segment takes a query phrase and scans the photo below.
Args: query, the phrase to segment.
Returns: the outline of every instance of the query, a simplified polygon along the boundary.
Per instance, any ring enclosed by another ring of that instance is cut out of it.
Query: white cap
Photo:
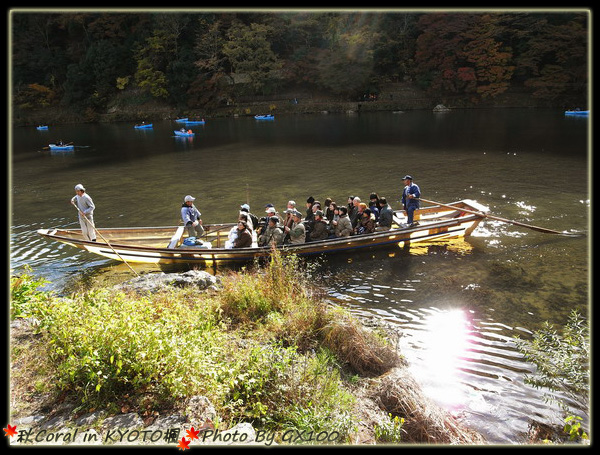
[[[78,184],[73,188],[77,191],[85,191],[85,189],[82,184]]]
[[[193,201],[196,199],[190,195],[186,195],[184,199],[184,202]]]

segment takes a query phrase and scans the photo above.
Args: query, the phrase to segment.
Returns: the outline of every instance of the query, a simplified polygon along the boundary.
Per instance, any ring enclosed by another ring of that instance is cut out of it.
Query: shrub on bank
[[[317,296],[307,281],[296,258],[275,256],[268,265],[250,272],[222,276],[223,289],[219,292],[198,294],[197,290],[175,289],[143,296],[110,289],[97,289],[69,298],[61,298],[36,290],[35,280],[28,274],[11,279],[11,317],[31,317],[38,321],[39,342],[49,347],[49,358],[39,360],[54,371],[56,392],[67,393],[79,400],[81,409],[108,408],[127,400],[132,408],[145,407],[177,406],[186,396],[205,395],[212,401],[222,419],[231,423],[241,420],[250,421],[273,430],[294,429],[318,432],[325,429],[347,436],[353,425],[350,412],[353,400],[343,381],[345,372],[367,375],[380,373],[383,368],[393,366],[397,357],[381,338],[365,330],[345,312],[333,308]],[[373,368],[373,361],[357,362],[363,345],[365,354],[375,349],[379,362]],[[345,339],[344,331],[353,335]]]

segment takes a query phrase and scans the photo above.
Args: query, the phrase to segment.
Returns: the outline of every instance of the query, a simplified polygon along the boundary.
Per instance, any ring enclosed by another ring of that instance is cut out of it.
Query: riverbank
[[[39,284],[26,274],[12,280],[11,333],[11,424],[31,435],[30,443],[76,443],[75,430],[79,429],[79,444],[86,444],[85,435],[96,434],[94,443],[146,445],[140,434],[151,438],[172,428],[180,441],[192,427],[206,435],[217,430],[233,439],[235,433],[248,435],[239,443],[274,444],[485,444],[484,439],[427,399],[407,371],[406,364],[383,326],[366,327],[342,309],[329,304],[296,262],[277,258],[269,265],[257,270],[204,280],[204,285],[179,288],[171,286],[149,292],[121,286],[74,290],[70,297],[60,297],[38,290]],[[53,441],[61,431],[70,440]],[[151,444],[165,444],[161,437]]]
[[[497,109],[520,108],[565,108],[561,106],[552,106],[546,102],[534,99],[526,90],[514,88],[492,100],[476,103],[463,96],[433,96],[413,84],[405,83],[391,83],[383,86],[376,97],[366,96],[362,99],[351,101],[337,99],[326,94],[297,89],[271,96],[240,97],[236,102],[228,102],[217,108],[210,109],[178,107],[156,99],[151,100],[139,95],[138,91],[124,92],[110,102],[106,108],[101,110],[88,108],[79,110],[56,107],[39,108],[25,110],[14,108],[12,114],[12,124],[16,126],[56,125],[61,124],[130,122],[173,120],[184,117],[191,118],[215,118],[262,115],[268,113],[279,115],[298,115],[322,113],[353,113],[382,111],[393,112],[402,112],[414,110],[432,110],[439,105],[443,105],[450,109]]]

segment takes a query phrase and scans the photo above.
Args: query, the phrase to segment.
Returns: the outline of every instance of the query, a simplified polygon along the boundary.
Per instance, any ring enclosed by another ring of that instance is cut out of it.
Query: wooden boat
[[[589,110],[567,110],[566,112],[565,110],[565,115],[574,116],[588,116],[589,114]]]
[[[256,258],[269,256],[272,250],[268,247],[259,247],[255,245],[246,248],[228,249],[224,247],[230,230],[236,223],[204,225],[206,231],[202,240],[207,242],[201,247],[183,245],[183,239],[185,230],[183,226],[125,228],[98,228],[102,236],[97,238],[97,243],[83,239],[80,229],[41,229],[36,232],[49,239],[64,243],[112,259],[134,263],[174,264],[181,263],[204,265],[227,264],[252,261]],[[397,249],[414,242],[426,242],[437,240],[453,239],[470,235],[489,210],[471,199],[457,202],[423,208],[415,212],[415,219],[420,223],[416,226],[405,226],[406,218],[401,211],[395,212],[394,224],[390,230],[360,235],[312,242],[296,245],[284,245],[277,248],[284,253],[292,253],[302,256],[311,256],[385,248]]]
[[[187,131],[183,132],[179,130],[174,130],[174,134],[177,136],[186,137],[191,137],[195,135],[195,133],[191,132],[191,133]]]
[[[66,151],[74,150],[74,145],[70,144],[61,145],[53,144],[49,144],[49,146],[48,146],[50,150],[57,151],[59,150]]]
[[[257,120],[274,120],[274,115],[270,115],[270,114],[268,115],[256,115],[253,117]]]
[[[153,124],[152,123],[148,124],[142,123],[144,124],[137,124],[133,127],[136,129],[149,129],[153,128]]]
[[[41,131],[42,130],[48,130],[48,126],[46,125],[40,125],[36,127],[36,129]]]

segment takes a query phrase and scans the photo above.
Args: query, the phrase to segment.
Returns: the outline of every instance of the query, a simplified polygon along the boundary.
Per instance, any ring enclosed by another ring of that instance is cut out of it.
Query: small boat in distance
[[[203,119],[201,120],[188,120],[184,122],[188,125],[193,124],[205,124],[205,120]]]
[[[589,114],[589,110],[582,110],[576,109],[574,110],[569,110],[565,111],[565,115],[572,116],[588,116]]]
[[[142,124],[137,124],[133,127],[136,129],[149,129],[153,128],[153,124],[151,123],[148,124],[144,123],[140,123]]]
[[[174,134],[177,136],[182,137],[192,137],[196,134],[191,131],[192,130],[184,131],[178,130],[174,130]]]
[[[102,233],[103,241],[98,238],[96,242],[86,240],[79,229],[65,229],[61,228],[39,229],[37,233],[49,239],[64,243],[115,260],[130,262],[161,264],[174,264],[178,263],[203,265],[228,264],[252,261],[256,258],[269,257],[273,250],[268,246],[259,246],[254,243],[251,247],[241,248],[225,248],[229,232],[237,223],[204,225],[206,233],[191,246],[184,242],[185,226],[151,227],[101,228],[97,230]],[[388,248],[398,250],[413,243],[452,239],[469,236],[486,215],[488,208],[474,201],[466,199],[453,203],[423,208],[416,211],[415,218],[419,224],[407,225],[403,211],[394,211],[394,223],[390,230],[297,244],[281,245],[276,248],[283,253],[292,253],[301,256],[310,256]]]
[[[253,117],[257,120],[274,120],[274,115],[268,114],[266,115],[256,115]]]
[[[59,150],[66,151],[74,150],[74,145],[70,144],[49,144],[49,146],[48,146],[50,150],[57,151]]]
[[[188,118],[179,118],[174,121],[177,123],[186,123],[188,120]]]
[[[48,130],[48,126],[46,125],[40,125],[36,127],[36,129],[41,131],[42,130]]]

